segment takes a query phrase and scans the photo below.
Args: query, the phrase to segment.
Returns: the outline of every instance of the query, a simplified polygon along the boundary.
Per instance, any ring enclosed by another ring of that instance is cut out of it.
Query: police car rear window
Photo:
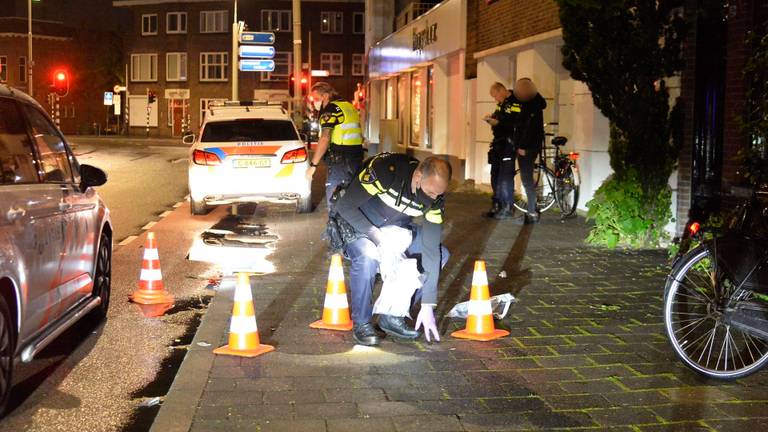
[[[293,125],[290,121],[281,120],[259,119],[244,119],[240,120],[233,120],[210,122],[205,125],[201,141],[204,142],[212,142],[279,141],[298,140],[299,138]]]

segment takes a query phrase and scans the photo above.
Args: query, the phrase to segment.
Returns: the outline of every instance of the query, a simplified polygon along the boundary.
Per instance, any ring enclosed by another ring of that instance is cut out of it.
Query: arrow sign
[[[275,64],[273,60],[239,60],[239,71],[264,72],[272,72],[275,68]]]
[[[268,32],[242,32],[240,36],[240,42],[244,44],[255,44],[270,45],[275,42],[275,37],[274,33]]]
[[[275,49],[273,46],[251,45],[245,45],[239,47],[239,56],[243,58],[265,58],[270,59],[275,56]]]

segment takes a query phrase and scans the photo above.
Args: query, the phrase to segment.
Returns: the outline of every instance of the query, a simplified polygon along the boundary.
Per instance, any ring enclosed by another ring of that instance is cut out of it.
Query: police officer
[[[491,166],[491,183],[493,191],[492,208],[485,216],[505,219],[513,216],[514,188],[514,146],[512,139],[516,122],[516,116],[521,112],[521,104],[512,91],[508,90],[502,83],[497,82],[491,85],[490,94],[497,103],[495,111],[491,114],[484,116],[484,120],[492,126],[493,140],[488,155],[488,161]]]
[[[517,162],[520,169],[521,180],[527,197],[527,211],[523,218],[519,219],[518,223],[533,224],[539,223],[540,214],[537,208],[537,193],[534,178],[535,161],[541,150],[544,139],[543,111],[547,105],[545,99],[541,96],[530,78],[521,78],[514,84],[514,96],[521,104],[521,113],[516,117],[512,141],[515,145]]]
[[[315,108],[320,111],[319,118],[321,132],[316,149],[310,162],[310,166],[307,171],[307,178],[311,180],[320,161],[324,158],[328,168],[326,187],[326,198],[330,210],[332,194],[337,187],[348,185],[353,176],[361,169],[363,157],[363,142],[361,125],[358,111],[350,102],[340,99],[331,85],[325,82],[319,82],[312,86],[311,95]]]
[[[408,327],[403,317],[380,315],[378,325],[388,335],[406,339],[419,338],[419,328],[423,327],[426,339],[431,342],[431,336],[440,341],[433,310],[437,303],[437,286],[440,270],[448,258],[448,252],[441,244],[444,203],[443,196],[451,177],[451,168],[448,163],[435,157],[428,157],[422,162],[404,154],[382,153],[366,161],[362,170],[353,180],[334,208],[338,218],[354,229],[355,237],[343,247],[346,257],[351,260],[350,281],[352,319],[354,323],[353,338],[357,343],[371,346],[380,344],[379,337],[372,323],[372,292],[382,253],[379,247],[382,241],[380,227],[395,226],[411,229],[413,233],[413,240],[405,255],[419,259],[422,272],[422,287],[414,296],[415,301],[420,300],[421,305],[414,330]],[[424,217],[420,224],[413,220]]]

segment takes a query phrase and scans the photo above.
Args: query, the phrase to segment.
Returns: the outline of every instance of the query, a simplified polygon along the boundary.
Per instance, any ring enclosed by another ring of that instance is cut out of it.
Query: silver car
[[[13,365],[16,359],[27,362],[66,329],[83,317],[100,321],[106,314],[109,302],[111,272],[112,228],[109,211],[93,188],[106,183],[106,174],[98,168],[78,164],[63,136],[38,103],[24,93],[0,84],[0,409],[4,410],[9,398]]]

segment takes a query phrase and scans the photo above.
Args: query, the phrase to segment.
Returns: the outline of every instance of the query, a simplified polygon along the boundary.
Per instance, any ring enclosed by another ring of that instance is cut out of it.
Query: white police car
[[[289,115],[280,105],[259,102],[235,101],[212,106],[207,111],[199,137],[187,136],[184,141],[191,144],[189,166],[189,186],[191,210],[193,214],[204,214],[209,206],[245,202],[296,202],[298,213],[312,212],[311,193],[311,181],[306,179],[305,173],[308,166],[308,150]]]

